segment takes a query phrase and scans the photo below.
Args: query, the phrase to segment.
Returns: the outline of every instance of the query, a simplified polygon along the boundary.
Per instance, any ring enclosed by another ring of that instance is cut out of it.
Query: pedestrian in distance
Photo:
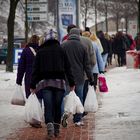
[[[140,32],[138,32],[134,40],[135,40],[136,46],[136,50],[139,51],[140,51]]]
[[[67,77],[69,83],[70,89],[70,90],[74,90],[75,84],[73,76],[71,70],[70,64],[65,51],[61,46],[55,35],[51,29],[51,33],[47,34],[48,35],[44,38],[46,39],[43,45],[40,46],[40,49],[37,53],[33,67],[33,71],[31,80],[30,89],[32,93],[37,93],[35,92],[39,89],[36,89],[40,87],[41,92],[38,93],[43,95],[42,96],[44,103],[44,113],[45,123],[47,127],[48,139],[50,139],[55,136],[55,138],[59,136],[61,120],[61,104],[64,96],[65,88],[65,78]]]
[[[109,44],[110,46],[109,42],[105,37],[105,35],[103,31],[98,31],[97,34],[98,38],[99,38],[103,48],[102,56],[104,63],[104,70],[107,66],[107,59],[109,52],[110,47]],[[105,71],[106,71],[106,70],[105,69]]]
[[[69,26],[68,24],[67,30],[67,34],[63,37],[62,42],[68,39],[69,34],[71,29],[74,28],[76,28],[76,25],[72,24],[70,24]]]
[[[114,40],[114,47],[113,45],[114,49],[113,47],[115,53],[117,54],[118,62],[118,66],[120,67],[125,65],[126,63],[126,52],[127,46],[124,38],[124,34],[120,31],[116,34],[116,36]]]

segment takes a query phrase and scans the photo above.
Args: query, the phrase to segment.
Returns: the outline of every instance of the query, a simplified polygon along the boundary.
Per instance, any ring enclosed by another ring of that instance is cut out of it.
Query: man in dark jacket
[[[76,28],[72,28],[74,29],[71,29],[70,34],[67,41],[65,41],[62,45],[62,46],[66,52],[67,55],[70,63],[71,64],[72,72],[74,76],[75,84],[75,91],[77,95],[80,99],[83,104],[83,88],[85,80],[84,75],[85,71],[91,85],[93,85],[93,82],[90,64],[88,57],[88,55],[86,49],[83,45],[80,40],[80,29]],[[82,118],[82,114],[75,114],[73,120],[76,126],[78,126],[83,125]],[[65,115],[63,118],[65,119]],[[62,120],[62,124],[63,126],[63,122]]]
[[[35,62],[34,64],[32,76],[31,83],[30,87],[32,92],[35,92],[36,87],[42,86],[41,87],[41,91],[42,97],[44,101],[45,115],[44,113],[45,118],[45,122],[47,126],[48,134],[48,138],[53,137],[53,135],[58,136],[59,134],[59,129],[61,121],[61,105],[63,98],[65,90],[65,75],[67,78],[72,91],[73,89],[74,91],[74,85],[75,85],[73,76],[71,70],[70,64],[65,51],[61,46],[60,48],[60,44],[51,34],[51,38],[46,41],[41,47],[36,56]]]

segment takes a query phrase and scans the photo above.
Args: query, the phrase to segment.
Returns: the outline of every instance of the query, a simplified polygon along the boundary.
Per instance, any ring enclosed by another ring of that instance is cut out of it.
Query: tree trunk
[[[10,0],[10,8],[9,15],[7,23],[8,35],[8,47],[7,54],[6,67],[6,71],[13,72],[13,62],[14,58],[13,60],[14,56],[14,23],[15,17],[16,7],[19,0]]]
[[[108,33],[108,11],[107,4],[105,4],[105,19],[106,29],[106,33]]]
[[[95,0],[95,34],[98,30],[97,19],[97,1]]]
[[[118,32],[119,28],[119,17],[117,12],[116,17],[116,32]]]
[[[125,23],[126,35],[128,31],[128,17],[126,15],[125,19]]]
[[[85,25],[84,25],[86,29],[87,23],[87,9],[88,11],[87,7],[87,3],[85,3]]]

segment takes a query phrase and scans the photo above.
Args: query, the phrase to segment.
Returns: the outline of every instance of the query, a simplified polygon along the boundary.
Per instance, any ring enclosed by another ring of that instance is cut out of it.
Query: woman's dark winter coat
[[[125,49],[125,45],[124,38],[123,37],[117,38],[119,37],[115,38],[114,42],[113,46],[114,44],[113,48],[114,47],[113,49],[116,54],[124,54],[126,50]]]
[[[35,44],[28,44],[23,50],[22,55],[21,53],[21,57],[19,61],[18,66],[17,77],[16,82],[18,85],[22,85],[22,81],[24,76],[25,91],[27,99],[30,94],[30,86],[31,76],[33,64],[35,57],[33,53],[30,49],[29,47],[31,47],[35,50],[39,49],[37,48],[39,47]]]
[[[68,60],[67,56],[64,50],[60,45],[58,41],[54,39],[49,39],[51,40],[46,41],[38,52],[36,56],[35,61],[33,68],[32,78],[31,81],[31,85],[30,85],[32,89],[34,89],[36,88],[36,84],[40,81],[44,79],[64,79],[65,81],[65,76],[67,76],[69,83],[70,86],[74,86],[74,80],[71,70],[70,64]]]

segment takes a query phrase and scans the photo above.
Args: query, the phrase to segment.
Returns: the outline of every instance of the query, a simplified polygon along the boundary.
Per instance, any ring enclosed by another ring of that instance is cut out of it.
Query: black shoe
[[[55,137],[59,137],[59,134],[60,124],[54,124],[54,135]]]
[[[88,112],[84,112],[82,116],[82,117],[86,117],[84,116],[88,115]]]
[[[68,121],[67,123],[68,116],[69,118],[68,114],[63,114],[62,120],[61,123],[63,127],[67,127]]]

